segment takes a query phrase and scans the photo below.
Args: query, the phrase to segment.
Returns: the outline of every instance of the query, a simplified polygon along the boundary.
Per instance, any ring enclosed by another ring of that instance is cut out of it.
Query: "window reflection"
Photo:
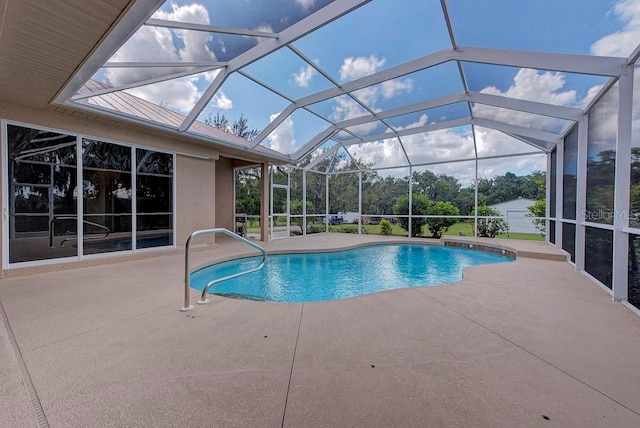
[[[552,219],[557,217],[556,210],[556,185],[557,163],[557,150],[554,149],[551,153],[550,172],[550,188],[549,215]]]
[[[640,85],[638,77],[640,74],[640,65],[636,65],[634,71],[635,81],[632,113],[633,111],[631,150],[631,172],[630,195],[630,204],[629,227],[640,228]]]
[[[571,223],[562,223],[562,247],[564,251],[568,252],[571,256],[571,261],[575,263],[575,243],[576,225]]]
[[[612,288],[613,243],[613,232],[609,230],[587,227],[585,237],[586,241],[585,245],[587,250],[585,260],[585,270],[609,288]]]
[[[131,233],[132,229],[131,151],[130,147],[88,139],[83,139],[82,147],[83,165],[83,183],[82,187],[84,208],[83,239],[84,254],[91,254],[132,249]]]
[[[613,224],[614,212],[614,184],[618,106],[618,87],[616,83],[596,105],[589,114],[588,138],[587,151],[588,149],[586,204],[585,221],[596,223]]]
[[[136,248],[146,248],[173,245],[173,155],[144,149],[136,149],[136,199],[137,205],[136,228]]]
[[[562,218],[576,220],[577,174],[577,156],[578,134],[578,127],[576,126],[566,137],[564,142],[563,165],[563,207]]]
[[[640,260],[640,235],[631,234],[629,237],[629,253],[628,268],[629,272],[628,277],[628,302],[635,306],[636,308],[640,309],[640,268],[639,264]]]
[[[73,241],[77,235],[76,202],[74,191],[76,184],[76,136],[13,125],[7,125],[8,163],[8,178],[7,182],[9,218],[9,262],[14,263],[78,255],[77,250],[69,241]]]
[[[77,136],[8,124],[7,129],[8,176],[6,181],[9,216],[9,263],[15,263],[74,256],[78,256],[78,221],[82,225],[83,243],[83,254],[94,254],[133,249],[133,218],[136,214],[136,248],[144,248],[173,245],[173,172],[174,155],[86,138],[82,138],[82,184],[77,184]],[[136,164],[136,204],[133,200],[133,163],[134,149]],[[78,215],[78,197],[83,201],[82,216]]]

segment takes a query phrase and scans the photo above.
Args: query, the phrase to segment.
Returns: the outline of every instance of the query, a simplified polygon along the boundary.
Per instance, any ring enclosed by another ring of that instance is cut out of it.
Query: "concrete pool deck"
[[[401,289],[337,301],[299,304],[284,304],[237,300],[213,296],[210,303],[181,313],[184,255],[176,254],[0,280],[0,301],[7,316],[0,318],[0,427],[107,427],[398,427],[402,426],[557,427],[640,427],[640,318],[564,261],[545,259],[562,255],[548,244],[519,241],[499,241],[529,256],[507,263],[466,268],[463,281],[450,285]],[[390,241],[384,237],[326,234],[268,242],[268,251],[317,248],[342,248],[365,242]],[[193,253],[193,265],[246,251],[234,242],[222,242],[213,249]]]

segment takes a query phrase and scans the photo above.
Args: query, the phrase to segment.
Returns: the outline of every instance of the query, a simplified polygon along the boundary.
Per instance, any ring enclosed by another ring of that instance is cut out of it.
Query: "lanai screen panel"
[[[178,133],[188,132],[202,139],[256,149],[270,149],[296,164],[330,140],[361,144],[396,139],[403,145],[410,164],[469,157],[468,145],[421,158],[411,146],[412,141],[435,130],[473,127],[474,139],[499,138],[493,145],[502,145],[501,133],[543,143],[537,147],[550,151],[604,86],[620,73],[620,67],[637,46],[633,16],[639,7],[635,1],[599,2],[585,6],[583,1],[526,1],[515,4],[506,0],[493,0],[488,2],[432,0],[404,2],[390,0],[292,1],[173,0],[164,3],[132,34],[116,34],[118,47],[96,68],[79,74],[92,76],[90,81],[74,80],[75,89],[64,102],[134,120],[149,121]],[[214,125],[229,134],[211,132],[212,118],[222,114],[230,123],[245,119],[248,142],[233,137],[236,128]],[[475,141],[471,157],[482,157],[484,141]],[[478,127],[495,128],[493,133],[479,133]],[[393,157],[384,163],[384,168],[394,161]]]

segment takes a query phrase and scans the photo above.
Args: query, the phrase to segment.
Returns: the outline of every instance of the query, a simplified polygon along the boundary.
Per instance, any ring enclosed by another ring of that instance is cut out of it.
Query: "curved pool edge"
[[[379,239],[374,238],[365,242],[352,242],[345,244],[337,242],[332,246],[295,248],[296,247],[285,248],[268,248],[273,241],[269,241],[264,247],[269,255],[295,254],[316,253],[323,253],[347,251],[368,246],[377,245],[412,244],[438,246],[447,246],[486,252],[498,255],[504,255],[516,261],[518,255],[518,251],[510,246],[507,246],[495,241],[489,241],[463,237],[458,238],[446,236],[439,239],[427,238],[387,238],[380,235]],[[201,263],[191,267],[190,272],[193,273],[205,268],[214,264],[256,256],[260,254],[253,251],[243,251],[238,254],[219,256],[207,262]],[[295,240],[301,238],[290,238],[288,239]],[[257,245],[262,245],[259,241]],[[470,249],[469,245],[474,245]],[[313,235],[309,238],[314,239]]]
[[[405,238],[403,239],[383,239],[357,243],[351,243],[347,245],[337,245],[333,247],[311,248],[285,248],[269,249],[267,245],[263,246],[267,252],[267,256],[274,255],[299,254],[322,253],[329,253],[347,251],[368,246],[381,245],[408,244],[413,244],[435,246],[444,246],[442,240],[419,238]],[[215,264],[247,258],[259,256],[261,253],[254,251],[247,251],[232,255],[219,256],[210,261],[195,265],[190,268],[190,273],[193,273]],[[293,240],[299,238],[289,238]],[[258,245],[263,245],[258,241]]]
[[[440,239],[445,247],[449,247],[466,249],[485,252],[498,255],[503,255],[512,259],[516,261],[518,252],[513,248],[501,244],[497,242],[491,242],[483,241],[472,238],[458,238],[444,237]]]

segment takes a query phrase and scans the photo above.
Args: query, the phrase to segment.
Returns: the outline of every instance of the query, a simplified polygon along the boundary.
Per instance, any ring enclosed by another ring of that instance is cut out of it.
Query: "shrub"
[[[458,221],[456,218],[437,217],[424,219],[432,235],[432,238],[440,238],[444,232],[445,232]],[[455,216],[460,215],[459,209],[449,202],[445,202],[439,201],[431,205],[428,211],[428,215]]]
[[[488,237],[493,238],[500,234],[504,234],[508,232],[508,225],[504,219],[500,218],[478,218],[477,228],[478,236],[483,237]],[[500,212],[488,206],[478,206],[478,216],[501,216]],[[475,209],[471,214],[475,216]]]
[[[385,220],[384,219],[380,221],[381,234],[386,236],[390,236],[392,233],[392,226],[390,222],[391,221]]]
[[[545,232],[545,228],[546,206],[546,202],[545,198],[540,200],[536,200],[533,205],[527,207],[528,213],[524,215],[528,217],[541,217],[539,218],[532,218],[531,220],[535,228],[544,236]]]
[[[326,228],[324,225],[314,224],[308,224],[307,227],[307,234],[309,234],[320,233],[325,232]]]
[[[412,197],[412,215],[427,215],[431,202],[426,195],[420,194],[414,194]],[[409,195],[401,195],[396,201],[393,207],[393,213],[398,216],[408,216],[409,212]],[[422,218],[412,218],[411,227],[411,236],[422,236],[422,228],[426,223],[426,219]],[[401,227],[405,230],[409,231],[409,221],[408,217],[399,217],[398,220]]]
[[[342,233],[358,234],[358,226],[348,225],[344,225],[346,226],[341,226],[336,228],[336,231]]]

